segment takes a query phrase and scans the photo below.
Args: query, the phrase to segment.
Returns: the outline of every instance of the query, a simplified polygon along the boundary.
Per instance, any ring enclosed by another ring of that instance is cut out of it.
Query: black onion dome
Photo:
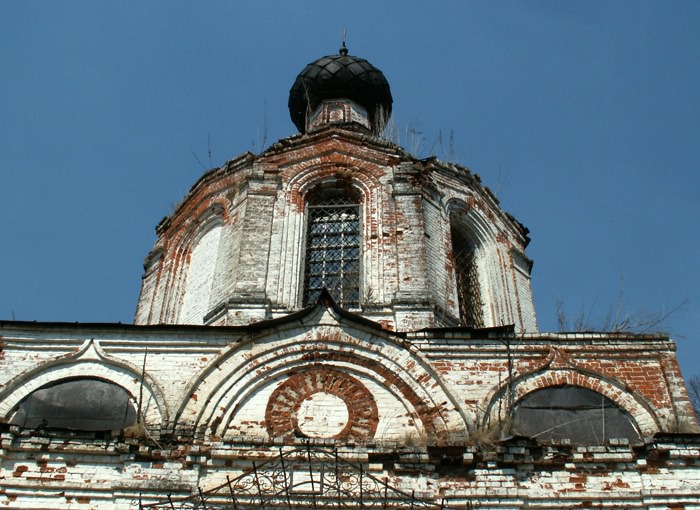
[[[338,55],[325,56],[306,66],[297,77],[290,91],[288,104],[292,120],[301,133],[306,132],[306,119],[307,113],[313,112],[322,100],[335,99],[350,99],[361,105],[367,110],[373,130],[380,133],[390,116],[393,102],[389,85],[383,73],[364,59],[346,54],[347,50],[344,46]]]

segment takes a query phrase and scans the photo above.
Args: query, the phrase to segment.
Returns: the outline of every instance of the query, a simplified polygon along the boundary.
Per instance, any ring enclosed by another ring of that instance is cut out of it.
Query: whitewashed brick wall
[[[204,233],[197,239],[191,253],[189,263],[186,267],[186,280],[182,304],[179,314],[178,323],[187,324],[204,324],[203,318],[210,311],[210,301],[214,279],[216,275],[217,263],[220,251],[220,244],[222,224],[215,224],[208,227]]]

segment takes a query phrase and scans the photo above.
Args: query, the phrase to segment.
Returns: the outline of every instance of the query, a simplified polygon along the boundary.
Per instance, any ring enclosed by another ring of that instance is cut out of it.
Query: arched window
[[[453,219],[451,223],[451,233],[456,283],[460,320],[463,325],[475,328],[484,327],[483,309],[484,305],[481,296],[481,289],[479,280],[477,260],[477,248],[465,228],[460,222]]]
[[[310,194],[307,200],[307,219],[306,252],[303,302],[305,306],[314,303],[318,298],[323,288],[327,289],[336,302],[344,308],[358,308],[360,301],[360,256],[361,252],[360,195],[348,184],[334,182],[319,187]]]
[[[566,385],[537,390],[525,396],[515,405],[513,415],[513,433],[543,440],[557,440],[566,439],[575,444],[602,444],[612,438],[626,438],[634,442],[640,438],[632,419],[629,414],[604,395],[583,387]]]
[[[118,430],[136,423],[137,413],[129,394],[121,387],[113,383],[93,378],[83,378],[81,379],[63,380],[51,385],[45,386],[33,392],[21,402],[11,420],[11,424],[27,428],[56,428],[86,431],[101,431]]]

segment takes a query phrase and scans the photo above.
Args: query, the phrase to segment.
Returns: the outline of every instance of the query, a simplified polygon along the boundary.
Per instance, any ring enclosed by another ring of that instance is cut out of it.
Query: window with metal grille
[[[344,308],[359,308],[360,288],[359,284],[360,264],[360,210],[359,201],[347,196],[329,196],[325,194],[320,200],[309,203],[308,212],[304,290],[304,305],[314,303],[318,298],[323,288],[326,288],[337,303]]]
[[[479,280],[475,245],[458,226],[452,225],[452,238],[459,309],[460,320],[463,325],[476,328],[484,327],[483,314],[483,305]]]

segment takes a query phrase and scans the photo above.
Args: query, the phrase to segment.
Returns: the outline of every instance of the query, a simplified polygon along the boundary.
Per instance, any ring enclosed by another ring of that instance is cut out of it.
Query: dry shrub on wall
[[[700,421],[700,375],[696,374],[689,378],[687,383],[688,387],[689,396],[695,412],[696,418]]]

